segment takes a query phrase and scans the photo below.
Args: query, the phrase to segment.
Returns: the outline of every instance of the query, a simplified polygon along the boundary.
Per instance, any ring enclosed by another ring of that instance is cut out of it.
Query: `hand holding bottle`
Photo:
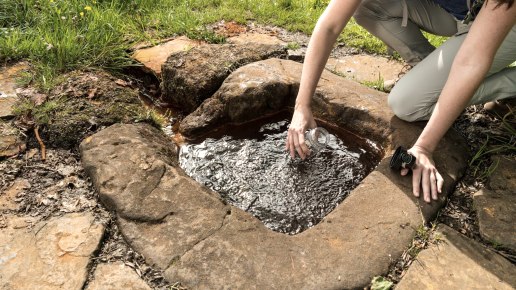
[[[290,126],[288,132],[285,147],[286,150],[290,152],[291,158],[295,158],[296,151],[301,158],[304,159],[310,154],[310,150],[307,145],[305,141],[305,133],[308,129],[312,129],[317,127],[316,123],[313,117],[310,107],[306,106],[296,106]]]

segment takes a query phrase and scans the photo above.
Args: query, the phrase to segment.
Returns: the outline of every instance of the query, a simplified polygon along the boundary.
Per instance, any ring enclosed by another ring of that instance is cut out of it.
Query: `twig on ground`
[[[41,160],[44,161],[46,160],[46,148],[41,138],[40,139],[39,130],[39,126],[36,126],[34,129],[35,135],[38,142],[40,146],[41,150]]]

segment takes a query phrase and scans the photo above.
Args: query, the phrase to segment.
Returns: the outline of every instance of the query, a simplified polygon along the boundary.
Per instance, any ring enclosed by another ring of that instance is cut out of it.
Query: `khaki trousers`
[[[388,99],[389,105],[397,116],[402,119],[408,121],[428,120],[447,79],[455,56],[468,33],[466,28],[450,14],[430,0],[364,0],[354,16],[357,23],[382,40],[389,47],[397,51],[408,64],[415,65],[396,85],[391,92]],[[509,33],[496,53],[493,63],[484,81],[479,87],[470,101],[470,105],[483,103],[516,96],[516,67],[507,67],[516,61],[516,25]],[[451,36],[444,44],[437,48],[433,47],[424,36],[421,29],[436,35]]]

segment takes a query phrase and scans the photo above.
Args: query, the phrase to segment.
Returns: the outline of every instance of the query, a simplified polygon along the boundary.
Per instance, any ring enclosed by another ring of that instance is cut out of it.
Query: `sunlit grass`
[[[162,39],[179,35],[185,35],[191,38],[205,40],[209,42],[221,42],[225,40],[205,27],[220,20],[243,22],[253,21],[260,24],[280,26],[289,30],[310,34],[317,20],[329,1],[325,0],[275,0],[271,1],[253,0],[129,0],[0,0],[0,61],[4,62],[21,59],[28,59],[37,68],[35,80],[44,87],[50,87],[56,76],[70,70],[93,67],[118,70],[134,64],[129,57],[129,50],[134,44],[144,41],[155,43]],[[360,48],[373,53],[385,53],[385,47],[380,41],[372,36],[351,20],[339,41],[349,46]],[[433,43],[438,44],[443,40],[437,39]]]

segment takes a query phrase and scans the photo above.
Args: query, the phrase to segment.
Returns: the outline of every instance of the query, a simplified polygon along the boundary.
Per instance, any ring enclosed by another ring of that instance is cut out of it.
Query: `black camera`
[[[415,164],[416,160],[415,156],[414,156],[407,152],[407,151],[404,147],[400,146],[396,149],[396,150],[390,161],[390,167],[391,169],[400,170],[401,168],[412,169],[412,168]]]

